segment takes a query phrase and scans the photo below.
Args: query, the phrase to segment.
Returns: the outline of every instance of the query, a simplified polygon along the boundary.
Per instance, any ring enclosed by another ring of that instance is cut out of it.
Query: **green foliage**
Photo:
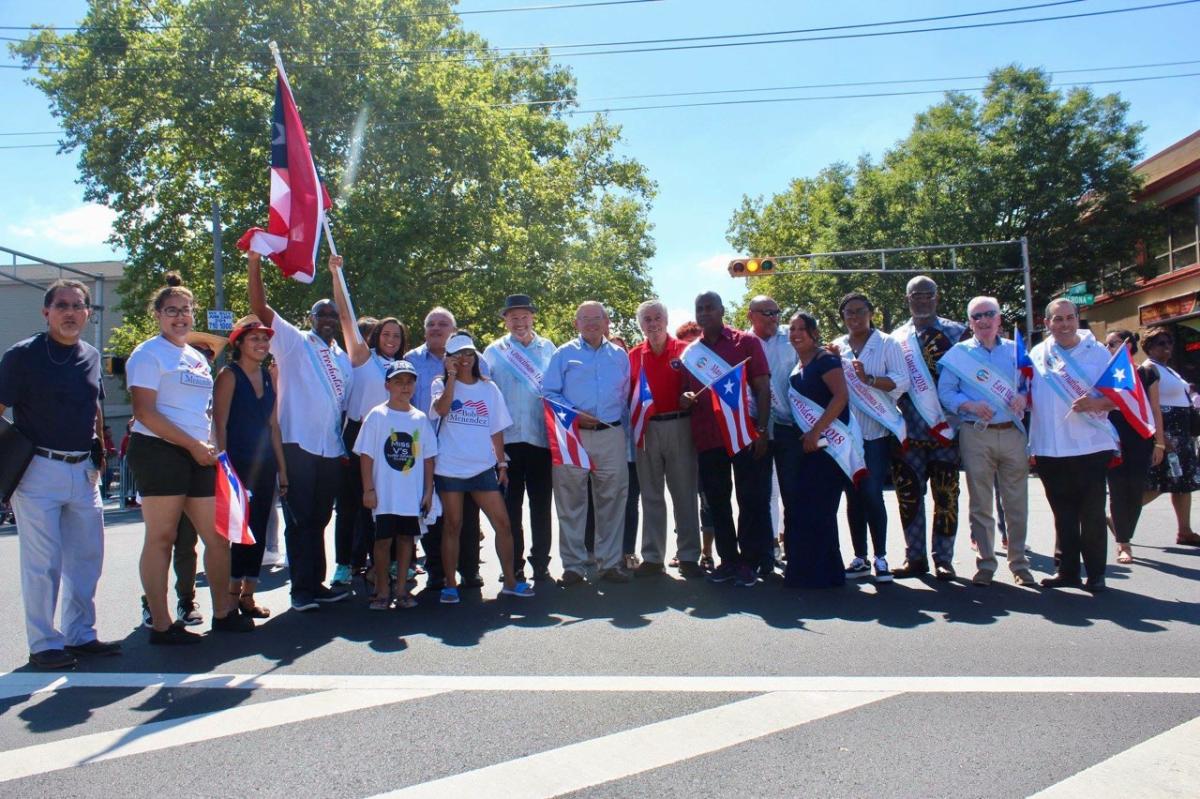
[[[853,168],[836,163],[812,179],[799,179],[768,201],[746,199],[732,217],[728,233],[730,243],[745,253],[774,254],[838,251],[1028,238],[1035,310],[1068,283],[1096,278],[1100,266],[1131,258],[1137,242],[1152,228],[1152,211],[1132,201],[1140,185],[1133,168],[1139,157],[1140,125],[1126,121],[1127,105],[1114,95],[1097,97],[1087,90],[1053,91],[1046,73],[1012,66],[993,71],[981,101],[956,93],[916,116],[911,133],[877,162],[865,157]],[[1024,317],[1024,289],[1020,273],[991,272],[998,267],[1020,267],[1020,246],[955,250],[956,266],[980,269],[977,273],[937,275],[936,270],[952,266],[948,252],[917,252],[888,256],[888,267],[928,270],[940,284],[943,316],[964,317],[966,301],[979,294],[995,294],[1010,321]],[[826,324],[840,325],[836,312],[838,297],[851,290],[863,290],[878,308],[877,323],[888,329],[908,317],[903,294],[909,275],[865,275],[779,276],[754,281],[749,294],[770,293],[785,307],[806,307]],[[878,255],[823,259],[812,268],[871,268],[880,266]]]
[[[529,293],[542,310],[547,333],[559,341],[572,334],[574,307],[585,299],[602,298],[622,321],[650,291],[645,261],[654,253],[646,215],[655,189],[639,163],[614,154],[620,130],[599,117],[573,130],[564,120],[575,103],[574,78],[545,55],[496,57],[479,36],[465,31],[446,0],[328,0],[320,4],[273,0],[96,0],[77,34],[39,31],[13,49],[38,71],[31,82],[46,94],[65,131],[64,149],[77,149],[86,198],[117,210],[116,239],[130,254],[122,292],[134,333],[147,299],[168,270],[180,270],[203,309],[214,297],[209,219],[214,198],[223,210],[226,303],[237,315],[246,311],[244,257],[233,244],[247,227],[266,225],[270,126],[275,84],[268,39],[278,40],[318,166],[335,201],[331,223],[358,313],[398,316],[417,331],[428,308],[442,304],[455,312],[461,327],[486,337],[501,330],[496,312],[508,293]],[[301,319],[313,300],[330,292],[330,276],[322,269],[312,287],[284,280],[272,268],[266,271],[271,305],[293,320]],[[366,118],[356,175],[350,175],[354,123],[361,114]]]

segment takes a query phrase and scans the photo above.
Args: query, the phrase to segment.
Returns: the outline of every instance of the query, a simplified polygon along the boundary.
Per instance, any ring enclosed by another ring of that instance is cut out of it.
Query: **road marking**
[[[786,692],[766,694],[688,715],[670,719],[386,793],[374,799],[442,799],[447,796],[490,796],[551,797],[629,776],[716,751],[894,696],[891,692],[816,693],[810,692]]]
[[[1172,797],[1191,799],[1197,795],[1197,777],[1200,773],[1200,716],[1147,740],[1072,776],[1034,795],[1031,799],[1092,799],[1097,796],[1135,796],[1141,799],[1165,799]]]
[[[377,692],[333,690],[242,706],[214,712],[155,722],[0,752],[0,782],[31,776],[101,761],[308,720],[375,706],[405,701],[435,695],[436,691],[391,690]]]
[[[151,688],[170,687],[296,690],[415,690],[438,691],[692,692],[757,693],[801,691],[806,692],[973,693],[1200,694],[1200,678],[1173,677],[1011,676],[868,676],[848,677],[826,676],[660,676],[586,675],[366,675],[85,673],[48,674],[16,672],[0,676],[0,698],[72,688]]]

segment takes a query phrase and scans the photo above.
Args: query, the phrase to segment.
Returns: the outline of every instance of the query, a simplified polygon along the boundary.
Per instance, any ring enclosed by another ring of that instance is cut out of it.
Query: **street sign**
[[[234,323],[234,315],[232,311],[216,310],[209,310],[207,313],[207,327],[210,332],[227,332],[232,331]]]
[[[1067,288],[1066,293],[1067,296],[1080,295],[1086,295],[1088,292],[1087,283],[1084,282],[1074,284]]]
[[[1086,306],[1094,304],[1095,296],[1094,294],[1068,294],[1063,297],[1078,306]]]

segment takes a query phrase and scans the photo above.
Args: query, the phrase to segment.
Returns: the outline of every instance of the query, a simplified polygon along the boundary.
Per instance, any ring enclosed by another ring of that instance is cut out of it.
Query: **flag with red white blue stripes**
[[[218,456],[215,493],[215,525],[217,533],[232,543],[250,545],[256,542],[249,528],[249,494],[225,452],[221,452]]]
[[[635,448],[643,448],[646,424],[652,413],[654,401],[644,369],[639,369],[637,379],[632,383],[633,389],[630,399],[630,420]]]
[[[1156,434],[1152,410],[1138,372],[1132,363],[1127,346],[1122,344],[1110,360],[1105,370],[1095,383],[1094,388],[1114,403],[1133,429],[1144,438],[1148,438]]]
[[[712,406],[720,428],[728,454],[732,457],[759,437],[749,413],[749,392],[744,361],[712,383],[710,388]]]
[[[544,398],[544,416],[552,458],[553,465],[566,465],[592,470],[592,463],[579,438],[578,415],[577,411]]]

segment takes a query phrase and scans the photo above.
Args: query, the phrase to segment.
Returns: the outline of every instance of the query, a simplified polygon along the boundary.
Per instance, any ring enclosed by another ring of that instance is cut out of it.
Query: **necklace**
[[[63,366],[69,363],[74,355],[77,347],[77,343],[70,348],[66,358],[62,362],[55,360],[50,345],[51,335],[47,333],[44,340],[48,358],[53,365],[58,366]]]

